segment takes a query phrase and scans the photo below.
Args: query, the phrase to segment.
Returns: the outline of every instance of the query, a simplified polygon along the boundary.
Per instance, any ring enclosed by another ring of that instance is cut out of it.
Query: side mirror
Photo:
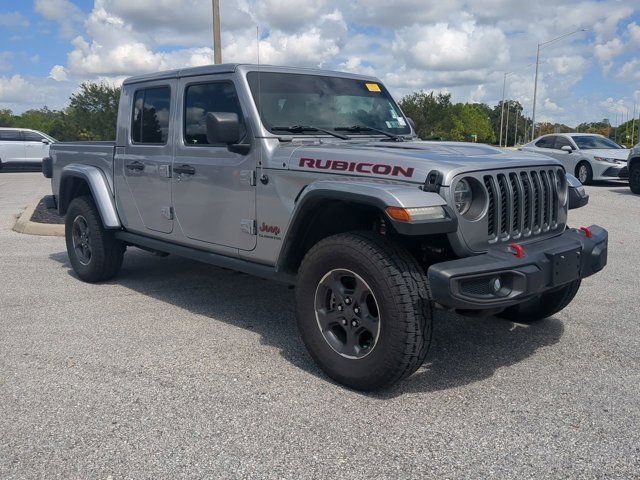
[[[416,135],[417,135],[417,127],[415,121],[411,118],[407,117],[407,120],[410,126]]]
[[[240,122],[237,114],[230,112],[209,112],[206,117],[206,134],[208,143],[214,145],[219,144],[230,145],[237,144],[240,139]]]
[[[41,141],[43,144],[48,145],[51,143],[48,139],[44,138]]]
[[[561,147],[561,150],[566,152],[570,154],[571,153],[573,152],[573,148],[572,147],[568,145],[565,145]]]
[[[583,185],[581,183],[576,177],[570,174],[566,174],[566,178],[568,186],[568,208],[572,209],[580,208],[588,204],[589,196],[586,192]]]

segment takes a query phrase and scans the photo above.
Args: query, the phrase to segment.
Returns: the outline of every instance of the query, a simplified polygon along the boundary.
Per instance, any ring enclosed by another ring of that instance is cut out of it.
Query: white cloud
[[[14,27],[20,27],[27,28],[30,24],[28,20],[21,13],[17,12],[13,12],[9,13],[0,13],[0,26],[3,27],[13,28]]]
[[[44,17],[55,22],[59,25],[61,35],[68,38],[72,37],[77,31],[78,25],[83,21],[84,16],[79,8],[75,4],[68,0],[35,0],[35,10]]]
[[[509,54],[506,38],[502,31],[494,27],[479,26],[474,21],[467,21],[457,26],[444,23],[440,23],[430,26],[413,26],[402,29],[397,33],[393,48],[395,53],[406,58],[409,65],[440,71],[463,71],[505,65],[509,59]]]
[[[63,66],[59,65],[56,65],[51,68],[49,76],[54,80],[57,81],[65,81],[69,78],[68,77],[66,70]]]
[[[486,0],[437,2],[421,0],[370,0],[366,2],[349,0],[225,0],[221,5],[223,61],[255,62],[257,58],[256,24],[260,27],[260,51],[262,63],[322,67],[380,76],[396,97],[421,89],[452,92],[454,101],[484,101],[492,105],[500,99],[504,71],[515,71],[508,79],[507,97],[517,99],[530,113],[533,90],[533,68],[525,68],[535,57],[535,43],[544,42],[578,28],[589,27],[589,32],[576,34],[546,46],[541,53],[537,114],[539,118],[573,123],[604,114],[602,92],[593,90],[591,97],[576,97],[573,87],[595,68],[615,72],[620,81],[635,81],[638,70],[633,58],[640,43],[639,8],[619,0],[538,0]],[[212,62],[211,0],[94,0],[92,11],[85,15],[74,4],[76,0],[35,0],[35,8],[43,16],[59,25],[61,34],[69,38],[70,45],[66,63],[48,65],[48,79],[22,78],[55,96],[65,89],[67,93],[83,80],[100,80],[119,83],[127,76],[166,69],[206,64]],[[26,20],[18,14],[0,14],[0,27],[8,23],[18,27]],[[607,83],[602,89],[614,88],[614,83]]]
[[[8,71],[12,69],[11,60],[12,60],[14,56],[13,52],[9,51],[0,51],[0,71]]]
[[[623,65],[618,73],[617,77],[624,80],[635,82],[640,82],[640,59],[636,58],[628,61]]]

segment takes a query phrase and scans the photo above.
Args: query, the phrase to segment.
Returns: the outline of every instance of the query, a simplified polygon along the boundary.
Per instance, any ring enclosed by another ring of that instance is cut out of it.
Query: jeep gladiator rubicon
[[[422,364],[430,345],[434,305],[470,315],[498,315],[520,322],[532,322],[552,315],[570,304],[583,279],[605,267],[608,233],[598,226],[567,228],[567,209],[585,204],[588,198],[579,183],[554,159],[530,153],[501,150],[482,144],[418,141],[412,126],[378,78],[316,70],[246,65],[216,65],[138,76],[123,82],[115,143],[55,143],[42,171],[50,179],[59,214],[66,215],[66,244],[72,268],[81,279],[92,283],[109,279],[119,272],[127,246],[182,256],[296,285],[297,320],[301,336],[312,357],[330,377],[354,389],[371,390],[386,387],[411,374]]]

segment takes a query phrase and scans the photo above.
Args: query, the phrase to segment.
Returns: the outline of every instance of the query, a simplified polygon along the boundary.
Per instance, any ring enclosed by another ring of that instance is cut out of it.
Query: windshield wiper
[[[294,133],[313,132],[318,132],[325,133],[332,136],[345,140],[349,140],[350,137],[328,130],[312,126],[299,125],[287,126],[289,127],[281,126],[272,127],[271,130],[276,131],[286,131]]]
[[[337,127],[333,130],[337,131],[358,132],[362,132],[369,131],[381,134],[386,136],[396,141],[400,142],[405,140],[403,136],[393,134],[389,132],[371,127],[367,126],[358,125],[354,125],[350,127]]]

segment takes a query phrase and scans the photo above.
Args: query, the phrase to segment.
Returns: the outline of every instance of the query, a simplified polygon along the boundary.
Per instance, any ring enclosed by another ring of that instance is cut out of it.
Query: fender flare
[[[301,238],[308,219],[308,215],[316,206],[325,201],[335,200],[377,208],[401,235],[420,236],[456,232],[458,225],[457,218],[453,211],[448,207],[445,199],[438,194],[421,190],[418,185],[412,185],[375,182],[364,182],[321,180],[306,186],[298,196],[276,265],[278,271],[285,266],[290,255],[295,249]],[[385,214],[385,208],[389,206],[407,208],[441,206],[445,213],[445,218],[420,222],[411,224],[394,220]]]
[[[114,197],[103,171],[95,166],[76,164],[70,164],[63,167],[61,173],[58,204],[60,214],[64,215],[72,198],[72,192],[68,186],[71,179],[79,178],[85,181],[88,185],[100,215],[103,224],[106,229],[117,229],[122,227],[116,208]]]

